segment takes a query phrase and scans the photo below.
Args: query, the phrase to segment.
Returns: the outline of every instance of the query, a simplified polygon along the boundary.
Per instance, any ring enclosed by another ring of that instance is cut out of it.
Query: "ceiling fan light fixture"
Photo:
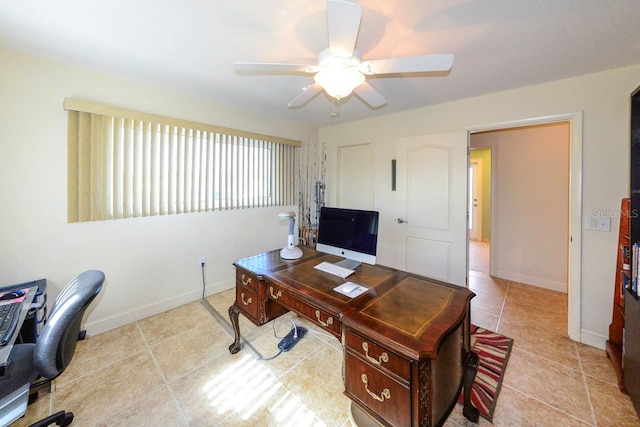
[[[325,68],[315,74],[314,81],[324,89],[329,95],[337,100],[339,100],[349,95],[356,88],[365,82],[365,77],[361,72],[354,68],[336,67],[338,68]]]

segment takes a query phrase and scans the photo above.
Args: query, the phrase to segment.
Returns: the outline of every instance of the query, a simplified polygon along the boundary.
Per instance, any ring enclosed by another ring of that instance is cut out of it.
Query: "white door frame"
[[[581,323],[581,307],[582,237],[582,133],[583,111],[560,114],[475,126],[465,128],[469,134],[477,132],[561,122],[569,122],[570,133],[569,142],[570,146],[569,187],[569,199],[568,292],[568,336],[575,341],[582,342]],[[496,216],[491,214],[491,234],[496,230]],[[492,152],[492,170],[494,170],[496,156]],[[492,196],[492,212],[496,212],[493,205],[494,199]],[[492,236],[491,241],[496,242]]]

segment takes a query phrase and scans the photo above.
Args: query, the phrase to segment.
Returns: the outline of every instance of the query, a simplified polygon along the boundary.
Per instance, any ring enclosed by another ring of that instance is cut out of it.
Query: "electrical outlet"
[[[199,265],[204,265],[206,261],[206,257],[204,256],[200,256],[199,259]]]

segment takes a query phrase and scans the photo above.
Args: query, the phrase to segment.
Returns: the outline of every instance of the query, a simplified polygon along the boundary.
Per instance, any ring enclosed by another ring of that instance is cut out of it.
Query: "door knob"
[[[409,222],[407,221],[405,221],[405,220],[401,218],[397,218],[396,221],[398,224],[407,223]]]

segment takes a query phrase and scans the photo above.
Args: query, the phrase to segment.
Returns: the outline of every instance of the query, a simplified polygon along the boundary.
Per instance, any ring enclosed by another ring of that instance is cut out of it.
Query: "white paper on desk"
[[[351,282],[346,282],[332,289],[335,291],[351,298],[354,298],[368,291],[368,288]],[[355,286],[349,293],[344,289],[349,289]]]

